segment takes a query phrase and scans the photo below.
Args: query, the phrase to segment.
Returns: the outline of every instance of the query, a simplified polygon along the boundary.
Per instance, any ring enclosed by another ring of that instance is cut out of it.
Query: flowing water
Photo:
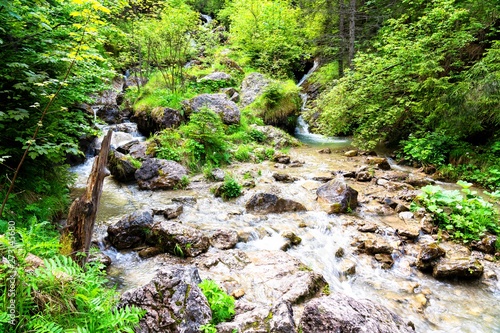
[[[237,175],[252,174],[258,186],[236,200],[227,202],[214,198],[205,182],[193,180],[188,190],[174,191],[142,191],[134,184],[120,184],[111,177],[106,178],[96,223],[95,239],[102,240],[107,227],[125,215],[145,207],[171,203],[172,198],[183,196],[194,196],[197,200],[196,204],[184,206],[184,212],[179,219],[185,224],[204,230],[210,230],[223,227],[250,233],[249,242],[236,244],[242,251],[268,250],[279,250],[285,241],[279,234],[284,230],[290,230],[302,238],[302,243],[287,252],[324,276],[330,286],[330,290],[346,293],[356,298],[368,298],[386,306],[416,325],[417,332],[500,332],[500,284],[484,285],[478,282],[462,283],[440,282],[411,268],[408,259],[402,255],[396,259],[394,266],[388,270],[380,269],[371,256],[355,254],[351,245],[355,236],[359,233],[353,225],[356,220],[380,222],[380,218],[361,207],[357,215],[329,215],[321,211],[315,199],[314,191],[307,190],[314,182],[313,177],[336,170],[346,169],[347,158],[337,154],[325,155],[317,154],[315,147],[303,147],[290,150],[291,157],[306,162],[302,168],[290,168],[285,171],[300,179],[292,184],[278,184],[270,177],[276,170],[270,161],[256,165],[244,164],[233,166],[231,172]],[[122,291],[146,284],[155,275],[156,269],[163,264],[162,256],[144,260],[140,259],[135,252],[120,252],[108,247],[104,252],[114,260],[109,272],[113,280]],[[246,213],[244,205],[254,190],[271,190],[277,186],[284,195],[304,204],[309,211],[297,213],[271,214],[262,216]],[[344,258],[356,263],[356,273],[350,277],[344,277],[340,272],[341,259],[333,255],[340,246],[345,252]],[[73,169],[78,175],[78,181],[75,187],[75,195],[85,187],[85,182],[91,167],[92,160]],[[328,139],[330,147],[335,149],[350,142],[341,139]],[[122,133],[115,137],[121,142],[136,138]]]

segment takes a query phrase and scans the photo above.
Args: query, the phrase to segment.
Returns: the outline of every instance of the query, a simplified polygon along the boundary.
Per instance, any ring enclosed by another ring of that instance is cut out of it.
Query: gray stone
[[[300,321],[299,328],[303,333],[331,333],[335,332],[356,333],[360,332],[381,333],[403,333],[414,332],[412,328],[407,324],[397,315],[384,307],[369,300],[357,300],[345,295],[336,293],[327,297],[323,297],[312,300],[307,303]]]
[[[131,158],[114,150],[110,150],[109,153],[107,166],[111,174],[115,179],[119,181],[124,182],[130,181],[135,179],[135,173],[137,169],[133,164],[130,159]]]
[[[183,106],[187,114],[190,114],[194,112],[199,112],[203,107],[207,107],[216,113],[219,114],[223,122],[228,125],[235,124],[239,124],[240,120],[240,110],[238,106],[233,102],[227,99],[226,94],[201,94],[189,100],[183,101]]]
[[[243,80],[241,90],[241,101],[240,103],[242,107],[244,107],[252,103],[256,98],[262,94],[264,90],[271,81],[259,73],[251,73]]]
[[[274,194],[259,192],[261,193],[254,194],[246,204],[246,210],[262,214],[275,213],[291,212],[300,211],[305,211],[306,209],[303,205],[295,201],[287,199],[281,198]]]
[[[135,177],[140,189],[147,190],[168,190],[177,188],[180,184],[183,176],[187,176],[187,171],[183,166],[176,162],[167,160],[162,160],[154,158],[147,158],[142,164],[141,168],[135,172]]]
[[[161,248],[163,252],[169,253],[181,257],[195,257],[207,251],[210,245],[209,238],[205,236],[198,230],[180,223],[168,221],[162,221],[161,223],[155,224],[147,238],[147,242],[149,245]]]
[[[238,233],[233,230],[223,230],[219,229],[212,232],[210,239],[210,244],[216,248],[223,250],[231,249],[235,247],[238,241]]]
[[[464,278],[469,279],[482,277],[484,270],[483,265],[477,260],[470,258],[441,258],[433,268],[432,275],[436,278],[444,279],[457,278],[461,279]]]
[[[121,297],[118,307],[123,308],[127,306],[136,306],[147,311],[135,331],[137,333],[161,333],[165,332],[178,333],[199,333],[199,326],[209,323],[212,317],[210,308],[206,299],[198,285],[201,281],[197,269],[193,267],[185,267],[175,266],[164,268],[157,274],[153,280],[144,286],[124,293]]]
[[[334,179],[319,187],[316,193],[318,202],[320,202],[328,214],[337,213],[344,213],[355,210],[358,203],[357,198],[358,192],[350,187],[341,179]]]
[[[280,173],[274,172],[276,173],[273,173],[272,177],[277,181],[285,183],[292,183],[298,179],[287,174]]]
[[[139,246],[144,245],[146,241],[146,236],[153,226],[153,216],[151,210],[141,210],[125,216],[116,223],[108,227],[107,232],[108,234],[107,239],[117,250],[132,248]]]
[[[222,72],[214,72],[210,74],[203,77],[199,80],[200,82],[207,81],[228,81],[232,80],[231,74],[230,76],[229,74]]]

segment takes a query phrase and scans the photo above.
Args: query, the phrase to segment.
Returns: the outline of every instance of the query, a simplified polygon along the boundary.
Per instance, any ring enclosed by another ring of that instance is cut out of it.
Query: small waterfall
[[[206,22],[203,24],[207,25],[210,24],[213,20],[211,16],[204,14],[200,14],[201,18]]]
[[[302,78],[297,85],[300,87],[317,69],[319,66],[319,60],[315,58],[313,66]]]

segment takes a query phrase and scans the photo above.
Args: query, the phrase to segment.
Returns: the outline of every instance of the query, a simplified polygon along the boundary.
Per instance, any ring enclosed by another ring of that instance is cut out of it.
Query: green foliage
[[[499,14],[497,2],[491,1],[479,3],[468,1],[439,0],[430,2],[404,2],[408,10],[398,18],[388,20],[366,52],[358,52],[354,62],[354,70],[336,82],[335,86],[318,100],[318,107],[310,113],[321,112],[318,122],[320,132],[329,135],[354,135],[354,144],[364,148],[374,148],[379,142],[395,144],[408,137],[411,133],[443,130],[445,134],[461,139],[467,138],[499,123],[498,102],[498,87],[493,84],[499,74],[499,46],[497,42],[486,43],[486,39],[496,39],[495,34],[488,34]]]
[[[239,145],[237,149],[234,153],[234,158],[238,161],[245,162],[250,160],[251,159],[251,155],[252,147],[247,145]]]
[[[256,101],[251,104],[249,108],[256,110],[256,116],[262,119],[265,124],[284,127],[291,131],[295,128],[296,121],[301,107],[301,101],[299,93],[300,89],[294,82],[289,80],[290,81],[274,81],[267,86],[261,96],[258,97]]]
[[[462,187],[462,194],[458,191],[450,191],[444,190],[437,186],[428,185],[422,188],[422,194],[417,196],[413,208],[419,207],[416,205],[422,205],[428,212],[432,214],[434,222],[444,231],[454,238],[466,242],[478,240],[488,232],[498,235],[500,233],[499,214],[494,205],[477,195],[477,192],[469,190],[472,184],[461,181],[456,183]]]
[[[225,140],[224,126],[218,114],[207,108],[204,108],[198,112],[191,114],[189,123],[180,127],[179,130],[187,139],[185,146],[187,151],[191,153],[195,160],[193,162],[200,162],[202,165],[208,162],[216,166],[229,162],[229,156],[227,152],[228,146]]]
[[[241,195],[242,186],[237,182],[237,180],[230,176],[226,176],[225,180],[223,184],[219,189],[218,191],[221,197],[225,200],[227,200],[238,197]]]
[[[190,57],[192,51],[191,42],[191,34],[196,31],[198,24],[198,14],[181,1],[174,1],[172,2],[164,2],[162,11],[158,17],[146,18],[142,18],[137,32],[137,36],[133,35],[132,44],[137,43],[139,55],[136,58],[144,60],[144,66],[159,69],[165,83],[170,91],[182,90],[184,86],[184,65]]]
[[[8,280],[12,275],[16,273],[15,298],[15,309],[16,315],[14,327],[3,319],[0,323],[3,332],[96,332],[133,332],[133,327],[137,324],[144,312],[136,308],[128,308],[116,309],[117,299],[115,290],[105,288],[106,280],[101,266],[95,265],[87,265],[84,269],[67,257],[57,256],[44,260],[44,266],[28,271],[21,252],[14,248],[7,242],[3,240],[0,246],[0,252],[13,251],[18,262],[12,265],[4,263],[0,264],[0,278],[3,286],[0,290],[0,318],[5,318],[8,313],[11,298]]]
[[[222,19],[228,18],[230,22],[230,40],[235,48],[239,49],[256,67],[277,77],[292,77],[294,72],[301,68],[303,59],[310,57],[309,50],[306,44],[306,32],[300,25],[301,10],[293,6],[291,2],[286,0],[275,1],[267,0],[263,1],[251,0],[238,0],[230,3],[219,15]]]
[[[234,298],[228,295],[212,280],[203,280],[199,285],[203,293],[207,299],[210,307],[212,311],[212,319],[210,323],[214,325],[231,319],[235,312],[234,307]]]
[[[435,132],[427,133],[422,137],[419,138],[412,135],[411,134],[408,140],[404,140],[401,142],[402,148],[402,152],[401,157],[406,158],[412,161],[426,165],[433,165],[438,167],[446,163],[450,153],[454,140],[441,131],[437,131]]]

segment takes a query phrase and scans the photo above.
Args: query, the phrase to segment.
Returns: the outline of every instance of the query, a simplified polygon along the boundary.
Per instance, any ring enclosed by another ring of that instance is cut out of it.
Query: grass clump
[[[472,184],[462,181],[456,183],[462,187],[461,191],[453,190],[454,191],[444,190],[438,186],[429,185],[422,188],[422,192],[412,204],[411,209],[415,210],[422,206],[432,215],[434,222],[442,231],[447,233],[454,239],[468,243],[475,240],[478,240],[488,232],[496,235],[500,234],[499,213],[493,203],[487,201],[478,195],[476,191],[469,190]],[[498,200],[500,193],[485,193]]]
[[[300,88],[294,82],[289,80],[290,81],[273,81],[266,87],[262,95],[258,97],[254,103],[252,103],[250,107],[256,111],[256,115],[261,118],[265,124],[271,125],[283,128],[291,132],[295,127],[301,106],[301,100],[299,94]]]

